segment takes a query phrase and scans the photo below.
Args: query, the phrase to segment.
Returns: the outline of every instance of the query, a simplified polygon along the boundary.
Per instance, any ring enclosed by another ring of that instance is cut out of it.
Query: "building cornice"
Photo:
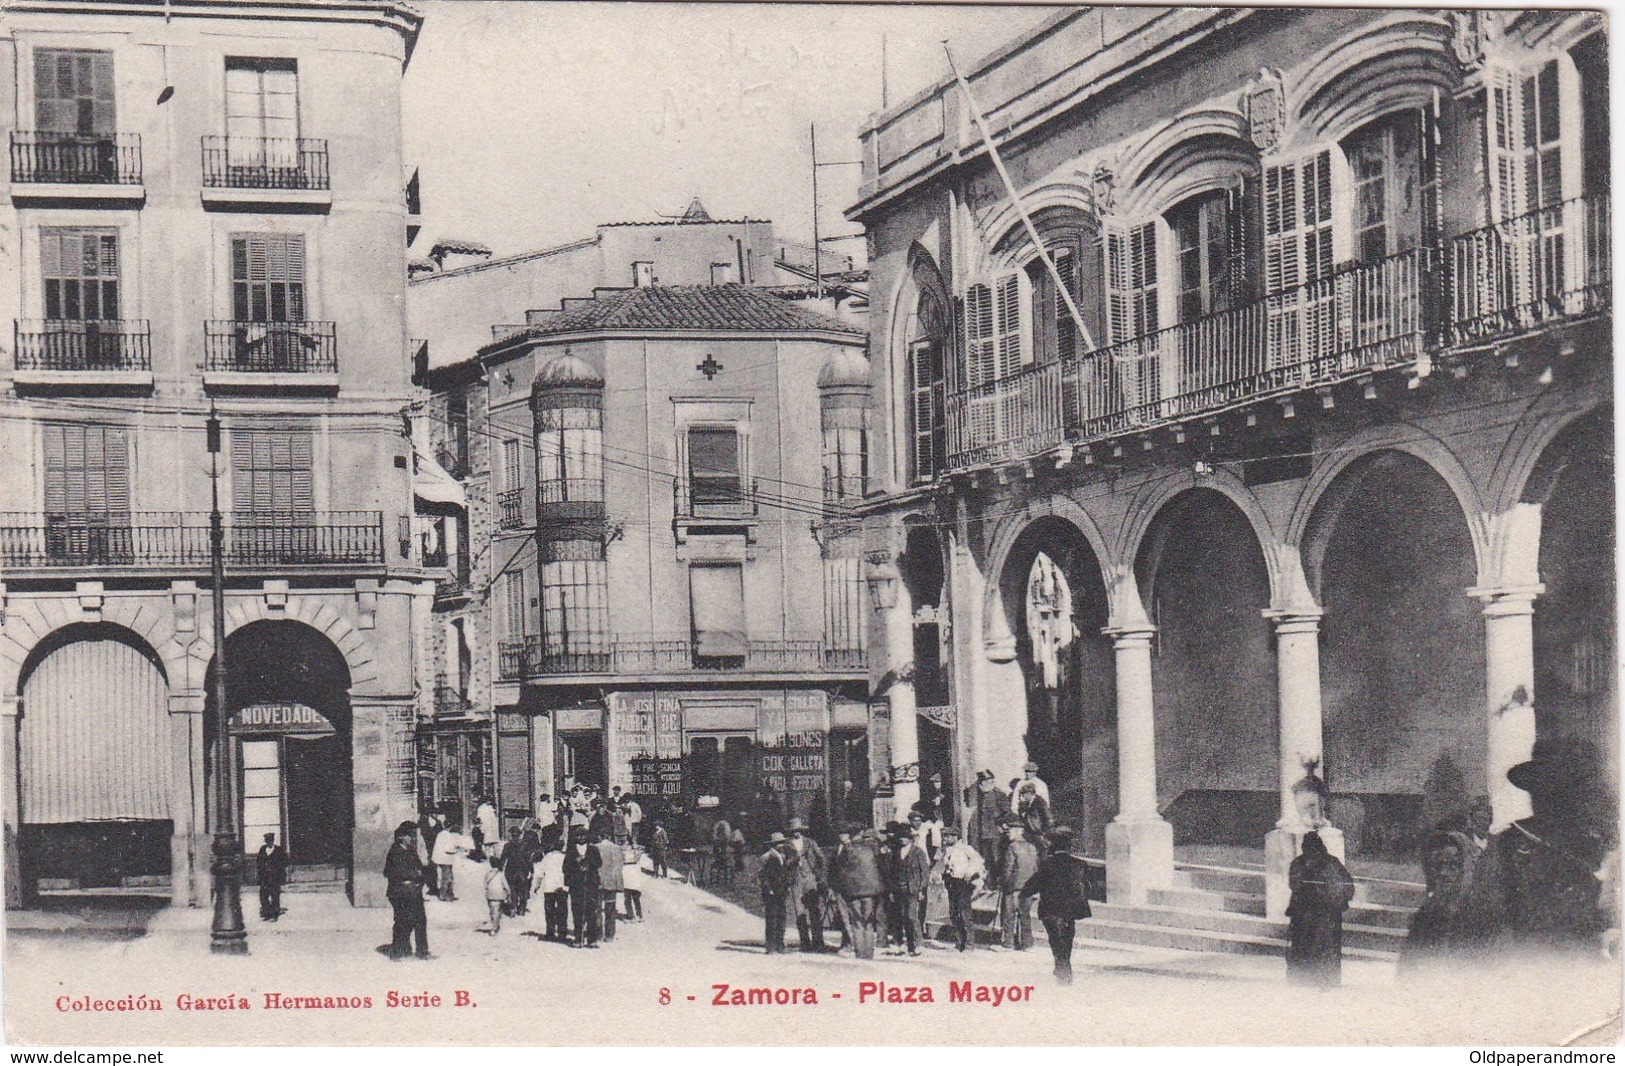
[[[600,329],[532,335],[521,332],[513,336],[480,349],[476,357],[480,362],[497,361],[540,347],[595,341],[683,340],[688,341],[814,341],[866,348],[868,343],[867,334],[828,330],[785,330],[779,331],[708,329],[681,330],[635,329]]]

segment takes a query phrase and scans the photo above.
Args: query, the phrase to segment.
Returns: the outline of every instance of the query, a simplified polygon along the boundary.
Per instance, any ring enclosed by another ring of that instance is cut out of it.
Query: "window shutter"
[[[973,389],[991,382],[996,376],[994,303],[992,290],[986,284],[978,283],[969,287],[964,298],[965,342],[966,346],[966,387]]]
[[[1304,358],[1305,346],[1314,353],[1331,343],[1334,324],[1331,292],[1311,284],[1333,273],[1333,214],[1331,198],[1331,151],[1322,150],[1300,158],[1267,165],[1264,169],[1265,286],[1268,297],[1269,349],[1274,365],[1293,364]]]
[[[1021,273],[1011,272],[998,279],[996,294],[996,377],[1000,379],[1016,374],[1029,359],[1030,353],[1024,351],[1022,332],[1022,306]]]
[[[111,524],[127,524],[130,510],[128,442],[124,428],[106,427],[101,430],[105,487],[102,510],[108,517]]]
[[[729,566],[690,566],[691,614],[695,656],[709,658],[733,658],[746,656],[748,646],[743,591],[743,567]]]
[[[1108,344],[1119,344],[1131,339],[1130,290],[1128,275],[1128,245],[1126,229],[1116,222],[1108,222],[1105,231],[1105,273],[1107,293],[1107,314]]]
[[[1054,325],[1056,340],[1056,358],[1066,360],[1076,354],[1078,346],[1077,330],[1064,299],[1057,292],[1054,304]],[[1053,261],[1065,291],[1077,302],[1079,298],[1075,257],[1069,247],[1055,251]]]
[[[1525,141],[1524,123],[1525,113],[1521,98],[1521,79],[1517,70],[1507,64],[1493,62],[1485,65],[1483,75],[1486,88],[1485,132],[1486,138],[1486,173],[1488,184],[1489,221],[1493,224],[1513,219],[1524,213],[1526,201],[1522,157]]]
[[[1146,222],[1131,230],[1129,236],[1129,279],[1134,293],[1134,328],[1136,336],[1146,336],[1159,330],[1157,243],[1155,222]]]
[[[909,352],[909,365],[914,446],[914,477],[921,480],[934,476],[939,458],[936,446],[937,425],[941,415],[936,409],[935,396],[939,375],[939,347],[936,341],[919,341],[912,345]]]
[[[295,516],[310,516],[314,511],[313,470],[313,437],[307,430],[284,431],[289,441],[289,453],[292,493],[290,509]]]
[[[240,515],[253,510],[253,473],[254,469],[253,454],[257,434],[247,430],[233,432],[231,436],[232,496],[232,510]]]
[[[110,52],[89,53],[88,62],[90,84],[81,88],[91,99],[91,119],[89,132],[103,136],[113,136],[116,131],[113,71],[113,58]]]
[[[45,470],[44,503],[47,516],[59,516],[66,513],[68,504],[67,434],[72,427],[48,424],[44,429],[44,456]]]

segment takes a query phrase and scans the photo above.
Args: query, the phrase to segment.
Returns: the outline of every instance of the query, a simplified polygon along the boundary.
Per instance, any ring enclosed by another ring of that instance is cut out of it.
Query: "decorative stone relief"
[[[1457,10],[1449,12],[1453,30],[1451,42],[1452,52],[1465,73],[1475,71],[1482,67],[1486,59],[1489,44],[1501,35],[1502,17],[1500,12],[1488,10]]]
[[[1286,103],[1280,72],[1264,68],[1249,82],[1242,95],[1242,110],[1247,117],[1251,140],[1262,152],[1278,147],[1284,137],[1286,121]]]
[[[268,614],[274,617],[281,617],[285,615],[287,605],[289,582],[283,579],[264,580],[262,591]]]
[[[1115,206],[1116,167],[1111,160],[1099,160],[1096,164],[1090,177],[1090,189],[1095,205],[1097,216],[1111,213]]]
[[[194,633],[196,629],[196,608],[198,591],[197,582],[188,580],[171,581],[171,592],[175,633]]]
[[[101,619],[104,600],[104,586],[102,582],[96,581],[83,581],[76,583],[76,593],[79,605],[86,618],[93,620]]]
[[[375,628],[378,596],[378,581],[374,578],[363,578],[356,581],[355,590],[358,614],[357,629],[369,630]]]

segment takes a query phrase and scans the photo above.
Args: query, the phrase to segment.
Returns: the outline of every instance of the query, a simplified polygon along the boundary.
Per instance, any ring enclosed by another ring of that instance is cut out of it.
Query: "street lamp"
[[[216,733],[215,792],[216,805],[211,868],[214,907],[210,936],[211,952],[219,954],[248,954],[248,948],[241,903],[241,877],[242,853],[234,827],[235,817],[233,746],[230,741],[226,678],[224,562],[224,531],[218,491],[221,424],[212,404],[207,424],[207,446],[211,459],[211,523],[210,528],[213,617],[215,652],[214,698],[217,721]]]

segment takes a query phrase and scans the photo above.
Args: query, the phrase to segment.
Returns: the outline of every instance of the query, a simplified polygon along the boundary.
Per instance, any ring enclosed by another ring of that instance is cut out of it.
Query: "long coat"
[[[791,870],[783,853],[777,848],[771,848],[763,855],[762,864],[757,877],[764,902],[782,904],[787,897],[792,880]]]
[[[1003,836],[999,821],[1009,809],[1010,793],[996,787],[985,793],[976,788],[970,790],[966,823],[966,834],[973,843],[994,841]]]
[[[1040,919],[1076,920],[1090,917],[1089,892],[1090,873],[1087,863],[1080,857],[1064,852],[1058,852],[1042,859],[1037,871],[1020,890],[1021,897],[1039,896],[1038,915]]]
[[[924,849],[911,840],[905,853],[892,852],[883,870],[886,875],[887,886],[890,891],[906,898],[915,898],[923,895],[927,889],[930,873],[930,861]]]
[[[820,846],[810,836],[802,835],[802,850],[798,853],[793,845],[786,848],[785,857],[790,869],[791,882],[799,895],[818,890],[826,881],[826,858]]]
[[[1291,939],[1286,958],[1290,978],[1301,982],[1333,985],[1340,981],[1342,916],[1354,896],[1354,881],[1343,864],[1329,853],[1306,851],[1293,860],[1289,868],[1291,900],[1287,909]]]
[[[258,885],[266,887],[280,887],[285,883],[288,861],[286,850],[280,845],[263,845],[256,854],[256,871]]]
[[[584,854],[577,854],[576,846],[572,845],[567,849],[564,866],[564,878],[566,886],[573,892],[598,892],[601,888],[600,874],[601,864],[601,854],[597,848],[589,844],[584,848]]]
[[[881,869],[881,863],[876,846],[861,840],[853,840],[842,847],[831,863],[830,880],[836,892],[844,898],[849,899],[880,896],[885,890]]]

